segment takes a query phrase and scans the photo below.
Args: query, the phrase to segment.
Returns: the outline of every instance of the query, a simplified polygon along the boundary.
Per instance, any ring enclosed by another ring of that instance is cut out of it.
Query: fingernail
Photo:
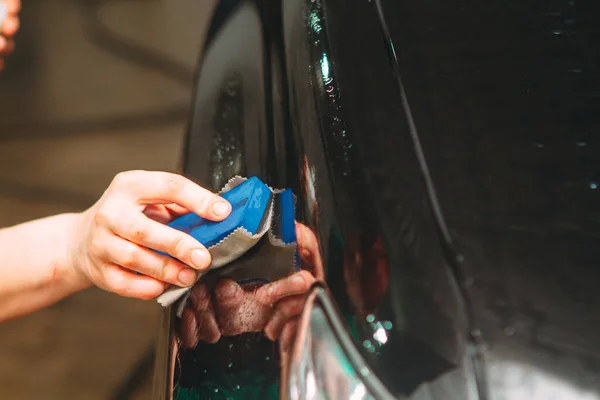
[[[228,202],[222,201],[218,201],[213,204],[213,212],[218,216],[224,216],[228,215],[230,208],[230,206]]]
[[[191,259],[194,267],[198,269],[207,269],[210,264],[210,255],[207,250],[201,249],[196,249],[198,250],[193,250],[191,254]]]
[[[233,284],[230,284],[220,288],[219,293],[222,297],[226,297],[229,298],[234,297],[237,291],[237,287]]]
[[[195,282],[197,278],[197,274],[194,270],[188,269],[184,269],[178,274],[178,278],[179,282],[185,286],[190,286],[195,283]]]

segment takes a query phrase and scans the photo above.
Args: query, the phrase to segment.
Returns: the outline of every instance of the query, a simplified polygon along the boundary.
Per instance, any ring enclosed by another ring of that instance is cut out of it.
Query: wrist
[[[55,263],[52,279],[54,282],[70,289],[69,291],[73,293],[89,288],[93,285],[89,278],[82,272],[79,263],[81,251],[81,246],[80,241],[84,234],[85,213],[64,214],[65,222],[59,249]]]

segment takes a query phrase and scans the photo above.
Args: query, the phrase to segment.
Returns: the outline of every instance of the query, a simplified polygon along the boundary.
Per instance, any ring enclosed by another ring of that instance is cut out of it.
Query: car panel
[[[322,269],[311,267],[311,271],[324,280],[345,321],[344,328],[381,382],[397,397],[418,400],[531,398],[598,398],[597,311],[598,252],[595,145],[596,69],[594,6],[584,2],[559,4],[489,2],[475,5],[461,2],[306,0],[227,0],[220,3],[201,59],[185,153],[184,174],[216,191],[233,175],[258,176],[273,187],[291,187],[297,196],[297,217],[318,239]],[[276,398],[280,363],[278,347],[257,333],[222,339],[216,344],[201,343],[193,352],[178,352],[177,321],[170,310],[164,313],[157,362],[156,390],[168,399],[174,386],[206,386],[207,375],[226,377],[232,361]],[[251,383],[234,378],[220,385],[252,387]],[[210,386],[212,399],[226,394],[220,387]],[[563,28],[577,21],[576,28]]]
[[[599,318],[600,304],[595,284],[600,278],[598,178],[600,171],[596,154],[598,147],[598,55],[596,43],[600,33],[597,22],[600,10],[596,3],[588,1],[542,2],[489,2],[474,4],[461,1],[399,2],[380,0],[398,56],[398,65],[403,79],[446,222],[452,235],[453,247],[460,256],[461,286],[465,287],[474,328],[483,341],[490,398],[600,398]]]

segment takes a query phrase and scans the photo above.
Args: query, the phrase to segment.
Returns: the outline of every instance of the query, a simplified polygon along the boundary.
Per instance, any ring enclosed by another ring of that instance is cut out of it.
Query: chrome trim
[[[288,358],[283,360],[281,395],[282,400],[318,400],[322,399],[355,400],[386,400],[395,398],[378,379],[356,348],[333,301],[324,286],[317,284],[312,288],[307,297],[294,343]]]

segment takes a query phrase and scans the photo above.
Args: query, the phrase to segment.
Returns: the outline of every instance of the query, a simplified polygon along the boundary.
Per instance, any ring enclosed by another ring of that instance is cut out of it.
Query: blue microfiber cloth
[[[295,226],[295,200],[291,190],[273,190],[256,177],[247,178],[233,177],[218,194],[232,204],[232,212],[225,220],[218,222],[206,220],[193,213],[185,215],[171,222],[169,226],[189,234],[205,246],[211,254],[212,260],[209,271],[228,266],[225,276],[241,283],[256,280],[266,282],[278,279],[297,268],[297,252]],[[169,306],[181,299],[184,307],[190,287],[171,287],[157,299],[162,306]],[[256,248],[251,256],[241,259],[252,248]],[[208,271],[200,273],[198,279],[202,278]],[[183,310],[180,306],[178,314]]]
[[[206,220],[194,213],[187,214],[171,222],[169,226],[189,234],[208,248],[219,243],[237,229],[242,228],[252,235],[256,234],[267,216],[266,212],[271,203],[272,191],[256,177],[252,177],[226,192],[222,193],[221,197],[227,200],[232,205],[232,210],[229,216],[225,220],[218,222]]]
[[[241,285],[252,284],[250,283],[265,284],[283,278],[300,269],[298,256],[295,223],[295,199],[291,190],[274,191],[273,198],[272,215],[269,228],[263,238],[256,243],[248,253],[202,278],[212,289],[220,279],[227,278],[236,281]]]

